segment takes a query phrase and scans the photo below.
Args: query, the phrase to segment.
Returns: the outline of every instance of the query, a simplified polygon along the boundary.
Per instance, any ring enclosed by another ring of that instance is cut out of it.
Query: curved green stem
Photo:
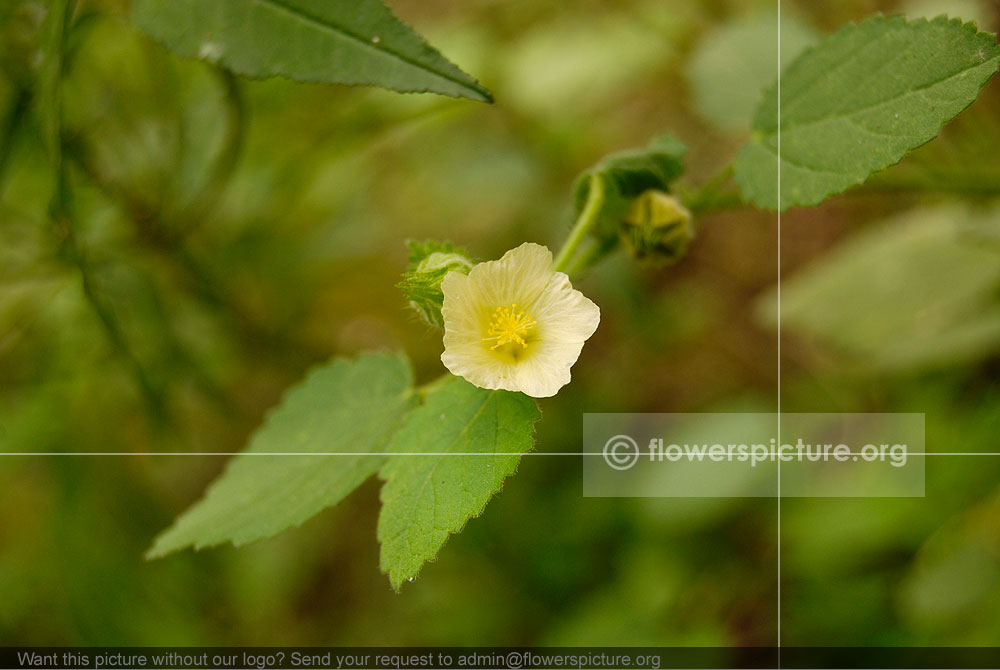
[[[589,189],[586,203],[567,239],[558,253],[553,265],[553,271],[565,271],[582,243],[598,221],[605,199],[605,186],[602,178],[596,174],[592,174],[589,179]]]
[[[153,384],[129,343],[111,305],[99,291],[92,266],[76,235],[73,195],[69,182],[69,167],[65,158],[66,143],[62,125],[62,106],[61,87],[65,69],[65,52],[77,0],[63,0],[51,6],[48,50],[46,54],[46,79],[41,99],[46,106],[45,133],[55,180],[55,186],[49,208],[50,219],[61,253],[79,273],[84,298],[97,317],[114,352],[121,357],[130,371],[148,404],[151,416],[158,422],[166,419],[162,392],[158,386]]]
[[[227,121],[222,147],[200,192],[196,194],[181,216],[181,234],[188,234],[198,227],[213,210],[222,196],[238,163],[243,147],[244,130],[246,122],[246,112],[244,99],[238,78],[226,69],[217,67],[213,69],[223,90]]]
[[[28,111],[31,100],[30,90],[19,86],[13,96],[13,101],[3,127],[0,131],[0,185],[2,185],[2,180],[9,162],[12,151],[17,139],[17,134],[22,122]]]

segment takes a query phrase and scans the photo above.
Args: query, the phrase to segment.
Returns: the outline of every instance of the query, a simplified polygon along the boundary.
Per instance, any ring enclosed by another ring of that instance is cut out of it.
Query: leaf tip
[[[493,104],[495,100],[492,92],[477,81],[473,80],[467,87],[470,93],[466,97],[471,100],[488,104]]]
[[[483,101],[487,104],[493,104],[495,101],[493,94],[489,90],[484,87],[481,87],[481,92],[483,96]]]
[[[153,543],[151,545],[143,554],[143,559],[147,561],[151,561],[165,557],[177,549],[175,548],[165,548],[162,540],[163,536],[161,535],[154,539]]]

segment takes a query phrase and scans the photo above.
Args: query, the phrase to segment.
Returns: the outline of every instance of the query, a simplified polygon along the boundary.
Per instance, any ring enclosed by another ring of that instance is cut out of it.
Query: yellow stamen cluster
[[[514,341],[526,349],[527,345],[525,338],[529,330],[533,328],[536,322],[522,311],[518,312],[516,303],[506,307],[501,307],[496,309],[492,316],[488,332],[489,336],[483,338],[483,342],[495,342],[490,348],[494,350]]]

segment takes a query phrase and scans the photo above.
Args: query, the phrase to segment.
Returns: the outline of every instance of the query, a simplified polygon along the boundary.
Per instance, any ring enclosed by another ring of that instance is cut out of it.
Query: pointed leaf
[[[355,360],[338,359],[312,371],[300,385],[291,390],[252,438],[246,453],[233,458],[222,475],[209,488],[205,497],[179,517],[172,526],[158,537],[146,557],[156,558],[191,545],[197,549],[229,541],[238,546],[271,536],[291,526],[297,526],[329,506],[336,504],[378,470],[386,458],[380,455],[393,431],[398,427],[404,414],[415,404],[410,367],[402,354],[364,355]]]
[[[453,378],[427,396],[424,405],[413,411],[390,444],[389,451],[399,453],[388,458],[379,475],[386,481],[381,493],[382,507],[378,524],[378,538],[381,544],[381,568],[387,573],[394,588],[399,589],[403,582],[416,576],[424,562],[434,558],[450,534],[459,532],[470,518],[480,515],[487,502],[501,487],[505,478],[514,472],[522,454],[533,447],[533,425],[540,415],[535,401],[520,393],[480,389],[459,378]]]
[[[431,92],[489,102],[491,93],[441,55],[403,22],[380,0],[134,0],[132,17],[140,28],[182,56],[201,58],[224,66],[237,73],[254,77],[281,75],[302,81],[381,86],[403,92]]]
[[[753,139],[744,146],[735,162],[735,177],[746,199],[762,207],[783,210],[794,205],[812,205],[863,181],[872,173],[897,163],[905,153],[935,138],[941,126],[973,102],[983,86],[997,70],[1000,54],[994,35],[977,31],[975,25],[940,17],[931,21],[878,16],[846,26],[813,48],[807,50],[785,70],[780,79],[780,157],[778,145],[779,87],[768,89],[756,112]],[[779,169],[781,180],[781,201],[777,198]]]

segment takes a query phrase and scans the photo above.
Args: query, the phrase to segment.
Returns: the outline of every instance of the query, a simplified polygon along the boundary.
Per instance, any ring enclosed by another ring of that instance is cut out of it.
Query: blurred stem
[[[23,87],[18,87],[14,94],[10,110],[6,118],[6,122],[0,132],[0,185],[2,185],[3,179],[21,123],[28,109],[31,97],[30,91]]]
[[[615,238],[615,243],[608,244],[595,240],[585,247],[582,252],[578,254],[575,260],[570,263],[565,271],[570,277],[576,277],[577,275],[593,265],[600,259],[612,251],[617,243],[618,238]]]
[[[222,147],[202,190],[193,199],[182,219],[182,234],[188,233],[199,226],[212,211],[224,192],[235,169],[242,151],[246,114],[245,104],[239,80],[232,72],[220,67],[212,68],[223,87],[227,118],[227,125]]]
[[[743,205],[744,201],[735,186],[728,183],[733,175],[733,167],[730,162],[709,179],[696,191],[684,193],[682,199],[685,206],[691,213],[693,217],[719,211],[737,208]]]
[[[598,221],[605,201],[605,187],[603,179],[598,174],[592,174],[589,179],[589,186],[587,200],[574,226],[555,259],[553,266],[553,270],[558,272],[566,270],[581,245]]]
[[[116,188],[99,174],[80,143],[69,143],[66,147],[66,158],[72,160],[94,186],[119,205],[134,225],[137,242],[169,263],[171,269],[178,273],[187,292],[201,302],[226,316],[232,330],[247,347],[257,352],[264,351],[271,355],[278,354],[284,357],[293,352],[297,362],[321,360],[327,356],[327,352],[312,348],[302,342],[288,343],[282,334],[269,328],[251,313],[241,307],[224,277],[214,270],[212,264],[205,261],[162,219],[160,212],[150,212],[143,203],[137,202],[126,193]]]
[[[55,180],[55,188],[50,204],[50,216],[61,254],[79,271],[83,293],[87,302],[96,315],[113,349],[125,362],[147,402],[152,417],[160,422],[164,417],[162,394],[152,383],[129,345],[111,306],[101,295],[96,286],[91,266],[79,242],[74,229],[73,197],[69,184],[68,169],[64,160],[64,140],[62,130],[62,111],[61,88],[65,65],[64,55],[75,4],[72,0],[54,1],[49,10],[57,13],[50,17],[52,28],[46,56],[47,73],[46,90],[41,100],[49,106],[46,128]]]

